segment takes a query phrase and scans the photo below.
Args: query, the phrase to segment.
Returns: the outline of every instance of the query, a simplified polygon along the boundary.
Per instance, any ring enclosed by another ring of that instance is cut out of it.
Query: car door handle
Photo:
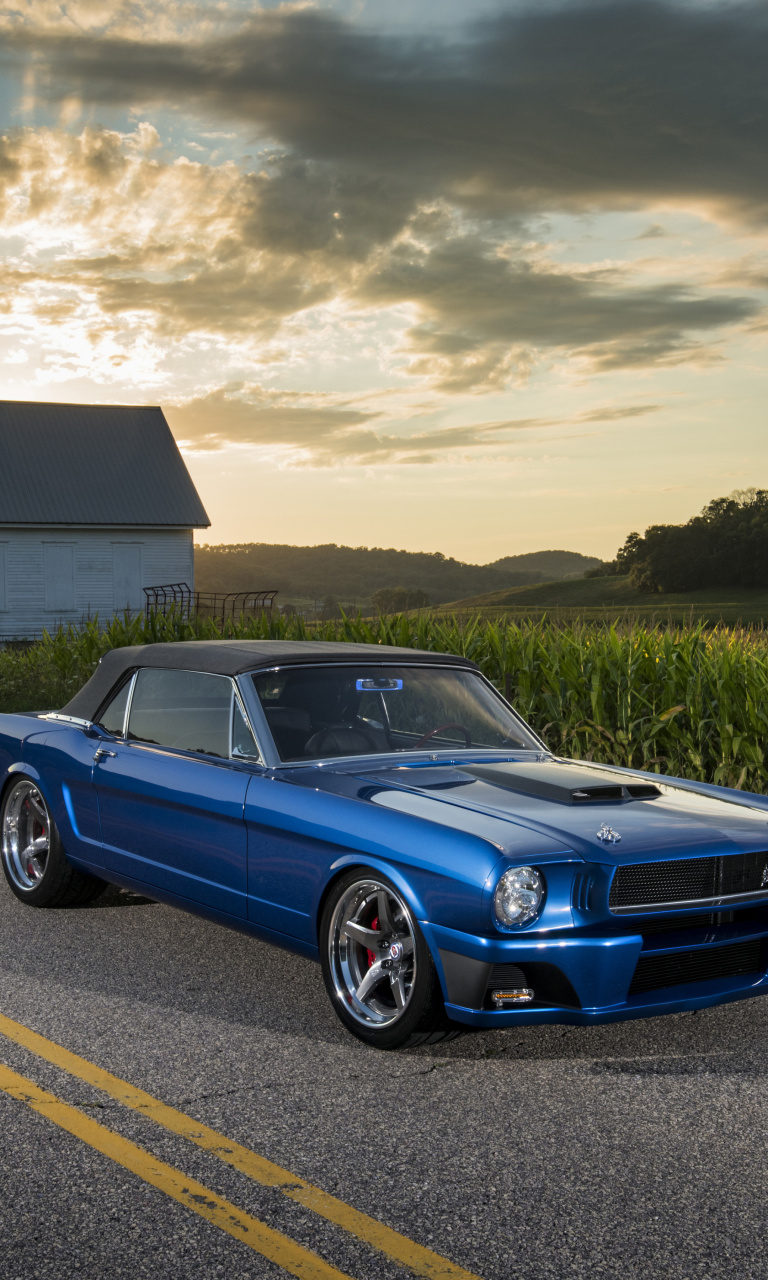
[[[99,746],[93,757],[94,762],[98,763],[102,757],[116,757],[117,753]]]

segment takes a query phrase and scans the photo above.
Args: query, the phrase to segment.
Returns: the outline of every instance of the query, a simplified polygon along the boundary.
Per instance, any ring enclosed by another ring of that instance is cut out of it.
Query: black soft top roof
[[[139,667],[167,668],[200,671],[232,676],[250,671],[282,665],[374,662],[423,663],[477,668],[470,660],[453,655],[378,644],[344,643],[313,641],[222,640],[175,642],[128,646],[109,651],[102,658],[93,676],[63,709],[64,713],[90,720],[94,717],[108,695],[125,673]]]

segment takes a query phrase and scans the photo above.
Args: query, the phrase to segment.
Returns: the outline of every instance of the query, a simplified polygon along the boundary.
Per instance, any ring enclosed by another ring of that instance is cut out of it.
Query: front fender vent
[[[594,882],[593,876],[587,873],[578,873],[574,878],[572,896],[572,903],[574,910],[581,912],[587,912],[590,907],[591,892]]]

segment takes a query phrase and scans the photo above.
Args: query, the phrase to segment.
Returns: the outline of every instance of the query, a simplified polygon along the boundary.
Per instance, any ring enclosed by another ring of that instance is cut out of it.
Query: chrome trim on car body
[[[58,712],[48,712],[40,714],[39,718],[61,722],[84,728],[89,728],[93,727],[93,722],[84,718],[73,716]]]
[[[744,903],[763,900],[768,902],[768,888],[736,894],[697,899],[688,899],[649,904],[635,904],[609,908],[612,915],[632,915],[649,914],[667,911],[678,911],[682,908],[691,909],[719,906],[728,906],[739,903]]]
[[[122,733],[121,735],[124,740],[127,740],[127,732],[130,713],[132,705],[133,697],[138,675],[138,668],[130,677],[129,682],[129,686],[123,723]]]
[[[271,736],[265,715],[251,678],[252,672],[246,672],[234,678],[246,716],[261,756],[261,761],[264,767],[272,769],[280,767],[282,763]]]

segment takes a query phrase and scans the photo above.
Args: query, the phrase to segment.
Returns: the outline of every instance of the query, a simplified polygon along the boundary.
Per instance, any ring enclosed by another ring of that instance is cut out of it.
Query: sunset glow
[[[475,563],[550,546],[610,557],[631,529],[686,519],[713,497],[749,485],[768,487],[765,427],[768,268],[766,130],[768,27],[764,6],[627,0],[457,5],[448,0],[210,5],[33,0],[2,11],[3,83],[0,149],[0,361],[5,399],[162,405],[213,523],[206,542],[330,542],[438,550]]]

